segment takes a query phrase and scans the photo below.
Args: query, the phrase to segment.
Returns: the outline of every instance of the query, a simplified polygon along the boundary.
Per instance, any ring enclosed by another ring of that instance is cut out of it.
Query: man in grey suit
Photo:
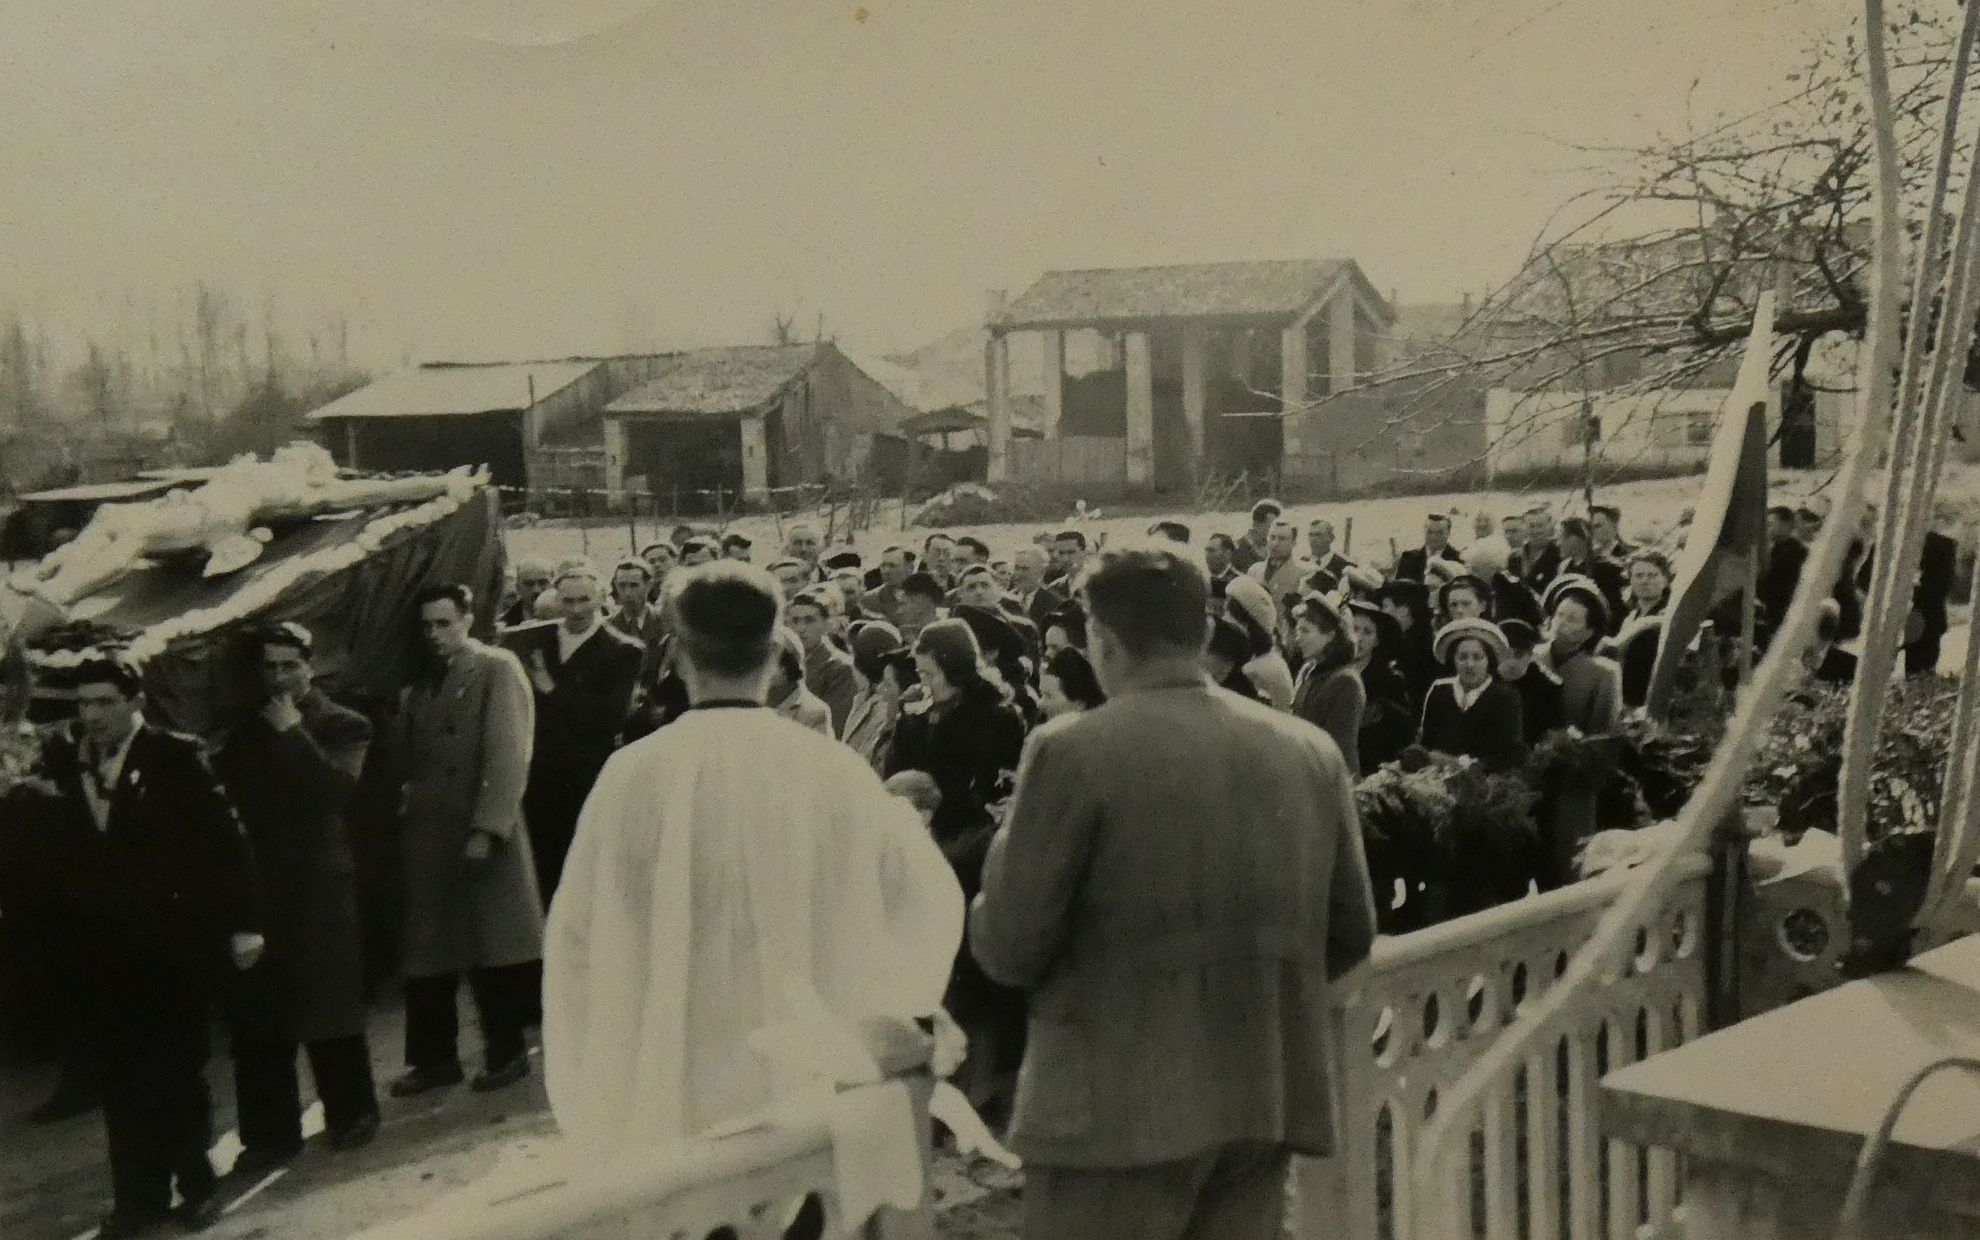
[[[977,961],[993,979],[1029,991],[1031,1018],[1009,1143],[1027,1162],[1024,1233],[1030,1240],[1278,1237],[1290,1155],[1322,1156],[1334,1150],[1337,1090],[1328,1061],[1331,982],[1367,956],[1375,930],[1374,907],[1346,763],[1320,729],[1214,686],[1197,666],[1209,598],[1204,572],[1182,553],[1152,549],[1109,552],[1084,588],[1093,662],[1109,701],[1038,729],[1026,749],[1009,813],[990,850],[968,933]]]

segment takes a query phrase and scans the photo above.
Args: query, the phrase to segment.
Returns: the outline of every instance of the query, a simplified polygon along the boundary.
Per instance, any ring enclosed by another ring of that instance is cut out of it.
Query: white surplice
[[[672,1143],[756,1112],[847,1071],[846,1055],[862,1058],[851,1029],[866,1016],[921,1017],[937,1011],[962,936],[963,900],[952,871],[907,803],[887,794],[871,768],[850,749],[762,708],[697,709],[616,754],[606,765],[582,811],[546,932],[542,1029],[547,1086],[558,1125],[574,1147],[600,1152]]]

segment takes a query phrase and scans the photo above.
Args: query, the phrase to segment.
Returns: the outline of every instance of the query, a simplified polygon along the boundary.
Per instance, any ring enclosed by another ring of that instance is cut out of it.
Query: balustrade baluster
[[[1537,1052],[1527,1057],[1526,1172],[1530,1240],[1560,1240],[1560,1080],[1557,1071],[1557,1042],[1551,1042],[1543,1052]]]
[[[1647,1170],[1647,1191],[1649,1222],[1654,1227],[1662,1228],[1667,1226],[1677,1200],[1677,1173],[1676,1156],[1672,1151],[1652,1148],[1648,1153]],[[1647,1023],[1647,1056],[1653,1056],[1675,1044],[1663,1004],[1659,1003],[1649,1009]]]
[[[1507,1077],[1492,1093],[1485,1106],[1483,1119],[1486,1240],[1516,1240],[1518,1229],[1517,1189],[1517,1128],[1515,1122],[1515,1090],[1518,1076]],[[1531,1082],[1527,1087],[1529,1111],[1533,1104]]]
[[[1570,1033],[1568,1055],[1568,1130],[1566,1154],[1569,1180],[1569,1205],[1568,1234],[1576,1240],[1594,1240],[1601,1235],[1599,1138],[1596,1113],[1596,1043],[1601,1027],[1599,1020],[1594,1020]]]
[[[1628,1143],[1612,1140],[1607,1142],[1607,1219],[1609,1240],[1634,1240],[1639,1223],[1639,1198],[1640,1180],[1637,1147]],[[1612,1016],[1609,1025],[1607,1072],[1612,1073],[1636,1061],[1636,1015],[1632,1010]]]

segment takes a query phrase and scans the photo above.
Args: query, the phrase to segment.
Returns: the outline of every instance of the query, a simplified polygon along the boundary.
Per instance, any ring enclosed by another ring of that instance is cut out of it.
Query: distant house
[[[598,410],[625,381],[622,368],[600,358],[482,364],[431,363],[390,374],[307,414],[341,466],[380,471],[438,471],[465,465],[486,465],[498,487],[517,490],[552,484],[557,452],[589,425],[595,441]]]
[[[904,480],[908,456],[907,422],[917,412],[901,395],[870,375],[831,342],[813,344],[700,349],[648,358],[643,381],[603,407],[603,433],[608,488],[669,497],[679,508],[714,507],[739,494],[761,503],[780,488],[834,481],[865,481],[894,492]]]
[[[1180,488],[1208,473],[1275,476],[1307,451],[1303,441],[1310,430],[1324,430],[1325,408],[1307,419],[1312,398],[1347,391],[1383,364],[1384,339],[1395,313],[1352,259],[1235,262],[1049,272],[1008,304],[993,295],[985,354],[990,478],[1039,477],[1097,483],[1113,472],[1129,487]],[[1028,332],[1043,337],[1042,443],[1012,444],[1011,337]],[[1106,365],[1082,376],[1070,374],[1065,363],[1069,333],[1101,337],[1112,354]]]

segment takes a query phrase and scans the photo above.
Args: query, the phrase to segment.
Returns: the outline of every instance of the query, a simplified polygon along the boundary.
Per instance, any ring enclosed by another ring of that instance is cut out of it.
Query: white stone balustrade
[[[1625,870],[1400,937],[1379,939],[1369,961],[1342,982],[1336,1020],[1342,1105],[1337,1156],[1301,1165],[1295,1190],[1296,1234],[1304,1238],[1367,1237],[1371,1240],[1446,1240],[1423,1236],[1407,1198],[1410,1151],[1441,1098],[1521,1007],[1547,991],[1632,876]],[[1521,1071],[1492,1090],[1474,1130],[1468,1182],[1449,1188],[1471,1196],[1473,1233],[1494,1240],[1637,1236],[1638,1224],[1667,1225],[1678,1194],[1675,1159],[1600,1138],[1595,1087],[1600,1074],[1691,1039],[1701,1030],[1705,988],[1703,940],[1708,859],[1692,859],[1671,898],[1640,930],[1628,967],[1567,1014],[1545,1042],[1555,1053],[1530,1056]]]
[[[628,1162],[575,1173],[552,1170],[504,1184],[484,1197],[452,1199],[407,1218],[364,1231],[352,1240],[554,1240],[779,1240],[809,1197],[823,1210],[825,1238],[855,1236],[870,1240],[927,1240],[934,1232],[925,1188],[922,1208],[909,1213],[886,1208],[850,1228],[841,1213],[831,1122],[822,1115],[789,1124],[763,1127],[695,1143],[653,1165]],[[932,1080],[908,1078],[922,1149],[928,1149],[928,1102]]]

